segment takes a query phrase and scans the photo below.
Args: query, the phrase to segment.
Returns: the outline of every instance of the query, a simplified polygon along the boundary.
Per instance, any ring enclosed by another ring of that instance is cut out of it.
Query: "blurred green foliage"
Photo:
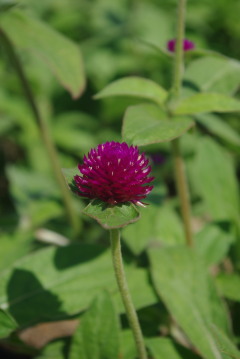
[[[240,173],[240,130],[239,113],[194,114],[196,126],[180,138],[190,184],[196,252],[193,256],[184,246],[183,231],[173,177],[171,150],[168,142],[152,144],[142,148],[151,159],[156,185],[148,200],[148,209],[141,209],[143,219],[123,230],[123,246],[130,286],[144,332],[152,332],[146,343],[153,359],[198,359],[239,359],[240,355],[233,343],[239,344],[240,332],[239,320],[240,296],[236,289],[239,285],[240,255],[239,179]],[[123,330],[116,324],[122,309],[112,276],[107,234],[103,229],[81,213],[87,202],[72,196],[73,205],[83,223],[76,243],[65,248],[58,248],[61,243],[59,234],[69,245],[73,239],[59,190],[56,184],[45,148],[13,67],[2,43],[0,42],[0,237],[1,301],[0,332],[4,343],[17,352],[25,349],[10,332],[36,323],[79,316],[90,306],[90,310],[83,314],[84,327],[79,327],[71,345],[63,340],[51,343],[32,357],[44,359],[52,357],[59,359],[73,358],[79,338],[88,335],[88,320],[100,315],[98,326],[105,325],[102,316],[113,315],[113,337],[123,341],[120,351],[124,359],[134,359],[135,353],[124,315],[120,317]],[[0,0],[0,29],[8,26],[8,16],[13,27],[8,32],[16,41],[15,45],[42,114],[49,126],[63,168],[74,168],[92,147],[109,140],[121,141],[122,120],[126,108],[139,109],[152,107],[137,97],[104,97],[98,100],[92,97],[113,81],[127,76],[142,77],[154,81],[167,90],[171,88],[172,70],[172,56],[166,52],[166,42],[175,36],[176,0],[68,0],[14,1]],[[195,42],[197,50],[185,55],[186,68],[182,98],[199,93],[216,92],[239,99],[240,69],[239,25],[240,3],[236,0],[220,0],[215,2],[188,0],[186,36]],[[23,13],[33,30],[25,29],[11,19],[11,13]],[[73,56],[69,64],[64,58],[70,58],[69,53],[54,51],[54,46],[81,54],[83,65]],[[96,359],[111,358],[99,352],[99,333],[95,333]],[[107,289],[112,298],[102,294],[93,301],[102,288]],[[48,40],[52,30],[60,42]],[[46,25],[46,33],[31,23]],[[40,50],[50,54],[45,59]],[[99,308],[99,300],[103,300],[103,309]],[[151,314],[153,330],[149,330]],[[83,71],[87,79],[84,87]],[[220,109],[213,106],[212,111]]]

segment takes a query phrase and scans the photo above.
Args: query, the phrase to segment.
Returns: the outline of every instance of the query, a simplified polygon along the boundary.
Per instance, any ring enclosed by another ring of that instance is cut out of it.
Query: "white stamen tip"
[[[145,208],[147,206],[142,203],[143,202],[138,201],[135,203],[137,205]]]

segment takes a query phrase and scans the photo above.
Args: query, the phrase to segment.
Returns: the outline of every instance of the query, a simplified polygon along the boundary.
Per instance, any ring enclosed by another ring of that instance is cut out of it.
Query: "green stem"
[[[144,345],[144,341],[142,333],[138,319],[131,297],[125,275],[121,251],[120,232],[117,228],[110,231],[111,248],[113,264],[116,278],[119,289],[126,312],[133,334],[135,340],[138,353],[139,359],[147,359],[147,355],[146,350]]]
[[[177,29],[176,44],[175,48],[174,67],[173,78],[172,95],[177,99],[180,95],[184,65],[184,57],[183,44],[185,29],[185,16],[186,0],[179,0],[178,4],[177,19]]]
[[[19,58],[15,51],[14,47],[10,40],[3,30],[0,28],[0,36],[1,40],[4,45],[7,52],[14,68],[17,74],[23,90],[27,101],[32,112],[34,118],[38,127],[47,151],[52,168],[57,182],[61,191],[62,196],[65,206],[67,215],[75,233],[79,232],[79,219],[73,207],[71,198],[70,193],[67,187],[63,176],[61,172],[61,168],[56,149],[52,140],[47,124],[42,117],[39,110],[31,88],[24,70]]]
[[[175,172],[175,179],[181,206],[181,211],[183,220],[186,242],[189,247],[193,246],[193,241],[191,223],[191,213],[189,195],[188,186],[185,171],[183,158],[181,152],[179,139],[172,140],[172,148],[174,160]],[[185,28],[185,18],[186,0],[179,0],[178,6],[176,47],[174,61],[174,66],[173,81],[172,92],[173,102],[177,101],[180,96],[184,66],[184,57],[183,44]]]

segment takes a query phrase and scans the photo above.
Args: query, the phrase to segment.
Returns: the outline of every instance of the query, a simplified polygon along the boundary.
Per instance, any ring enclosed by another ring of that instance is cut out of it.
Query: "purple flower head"
[[[153,187],[147,184],[151,182],[154,178],[148,176],[152,168],[148,165],[149,161],[146,157],[144,153],[140,154],[138,147],[132,146],[128,146],[125,142],[121,143],[112,141],[101,144],[95,148],[90,150],[87,157],[84,155],[83,164],[78,164],[78,168],[82,176],[77,175],[73,178],[77,189],[76,193],[80,196],[94,199],[98,199],[113,205],[124,202],[130,202],[142,205],[141,201],[149,194]]]
[[[183,49],[184,51],[188,51],[193,49],[195,48],[195,44],[191,41],[187,39],[184,39],[183,42]],[[170,52],[174,52],[175,51],[176,41],[177,40],[173,39],[169,41],[168,40],[167,47]]]

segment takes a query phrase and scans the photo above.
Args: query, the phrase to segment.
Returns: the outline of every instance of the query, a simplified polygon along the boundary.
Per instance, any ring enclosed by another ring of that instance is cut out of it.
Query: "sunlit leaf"
[[[124,311],[118,291],[116,281],[114,277],[110,251],[101,246],[87,245],[72,245],[59,248],[48,248],[36,252],[18,261],[1,275],[0,290],[0,309],[7,309],[12,317],[16,320],[20,327],[43,321],[54,320],[78,313],[87,308],[95,296],[104,289],[108,290],[113,294],[113,298],[117,305],[117,309],[120,313]],[[126,273],[134,304],[137,309],[152,304],[156,302],[156,296],[152,287],[149,281],[148,274],[145,269],[138,269],[125,264]],[[139,283],[141,282],[142,293],[139,295]]]

